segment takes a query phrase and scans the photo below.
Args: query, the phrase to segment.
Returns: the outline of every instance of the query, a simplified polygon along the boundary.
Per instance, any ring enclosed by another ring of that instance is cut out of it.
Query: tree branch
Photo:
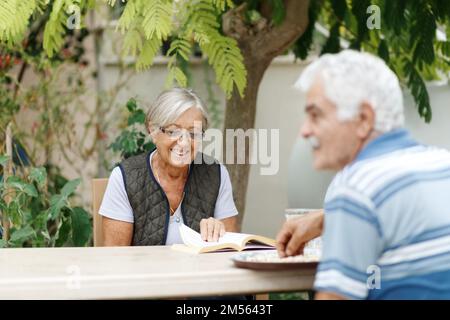
[[[264,32],[260,34],[256,43],[257,48],[252,48],[259,51],[263,54],[269,57],[273,58],[281,54],[303,34],[307,27],[309,22],[308,16],[309,0],[285,0],[285,9],[286,15],[281,25],[273,27],[268,32]]]
[[[222,20],[222,29],[224,34],[237,40],[239,44],[246,42],[250,34],[249,26],[246,25],[245,21],[244,14],[247,8],[247,3],[244,2],[240,5],[228,11],[223,15]]]
[[[275,57],[282,53],[303,34],[306,29],[309,22],[308,17],[309,0],[285,0],[285,7],[286,15],[281,25],[275,26],[269,22],[267,17],[271,16],[270,12],[271,8],[267,5],[263,7],[264,13],[259,22],[253,25],[250,25],[246,23],[244,14],[247,8],[246,2],[226,12],[223,17],[223,32],[227,35],[237,40],[242,51],[248,51],[244,56],[252,56],[260,58],[269,62]]]

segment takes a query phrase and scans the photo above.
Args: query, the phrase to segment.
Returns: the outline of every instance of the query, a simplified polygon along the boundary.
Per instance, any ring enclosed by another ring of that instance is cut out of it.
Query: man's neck
[[[338,170],[341,170],[347,165],[353,162],[358,156],[365,147],[371,142],[377,138],[382,134],[378,131],[372,130],[370,134],[364,139],[358,148],[357,148],[352,156],[348,162],[344,165]]]
[[[361,146],[357,152],[355,156],[355,158],[368,144],[377,138],[381,135],[382,135],[382,133],[378,131],[372,130],[368,137],[364,140]]]

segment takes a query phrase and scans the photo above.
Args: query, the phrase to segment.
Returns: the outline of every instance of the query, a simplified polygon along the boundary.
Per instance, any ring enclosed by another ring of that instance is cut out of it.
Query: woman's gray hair
[[[208,123],[208,115],[204,103],[192,89],[180,88],[173,88],[162,92],[150,106],[146,118],[146,124],[148,129],[151,124],[160,127],[164,127],[175,122],[184,112],[193,107],[198,109],[201,113],[203,117],[203,130],[207,129]]]

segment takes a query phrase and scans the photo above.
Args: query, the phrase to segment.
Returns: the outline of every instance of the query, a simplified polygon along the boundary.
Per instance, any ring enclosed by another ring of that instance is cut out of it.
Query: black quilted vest
[[[151,152],[128,158],[119,164],[123,177],[127,195],[133,211],[134,219],[133,246],[165,245],[170,217],[170,209],[167,197],[152,172],[149,160]],[[220,165],[211,158],[198,152],[197,156],[207,160],[199,164],[191,163],[188,178],[185,185],[185,194],[181,206],[181,210],[184,224],[199,232],[200,228],[200,221],[205,218],[213,217],[220,186]]]

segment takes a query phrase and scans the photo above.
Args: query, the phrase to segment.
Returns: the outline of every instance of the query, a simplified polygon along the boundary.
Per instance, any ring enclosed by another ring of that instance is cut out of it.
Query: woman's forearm
[[[105,217],[102,218],[103,230],[103,246],[130,246],[132,241],[133,227],[133,223],[130,223],[116,220]]]

